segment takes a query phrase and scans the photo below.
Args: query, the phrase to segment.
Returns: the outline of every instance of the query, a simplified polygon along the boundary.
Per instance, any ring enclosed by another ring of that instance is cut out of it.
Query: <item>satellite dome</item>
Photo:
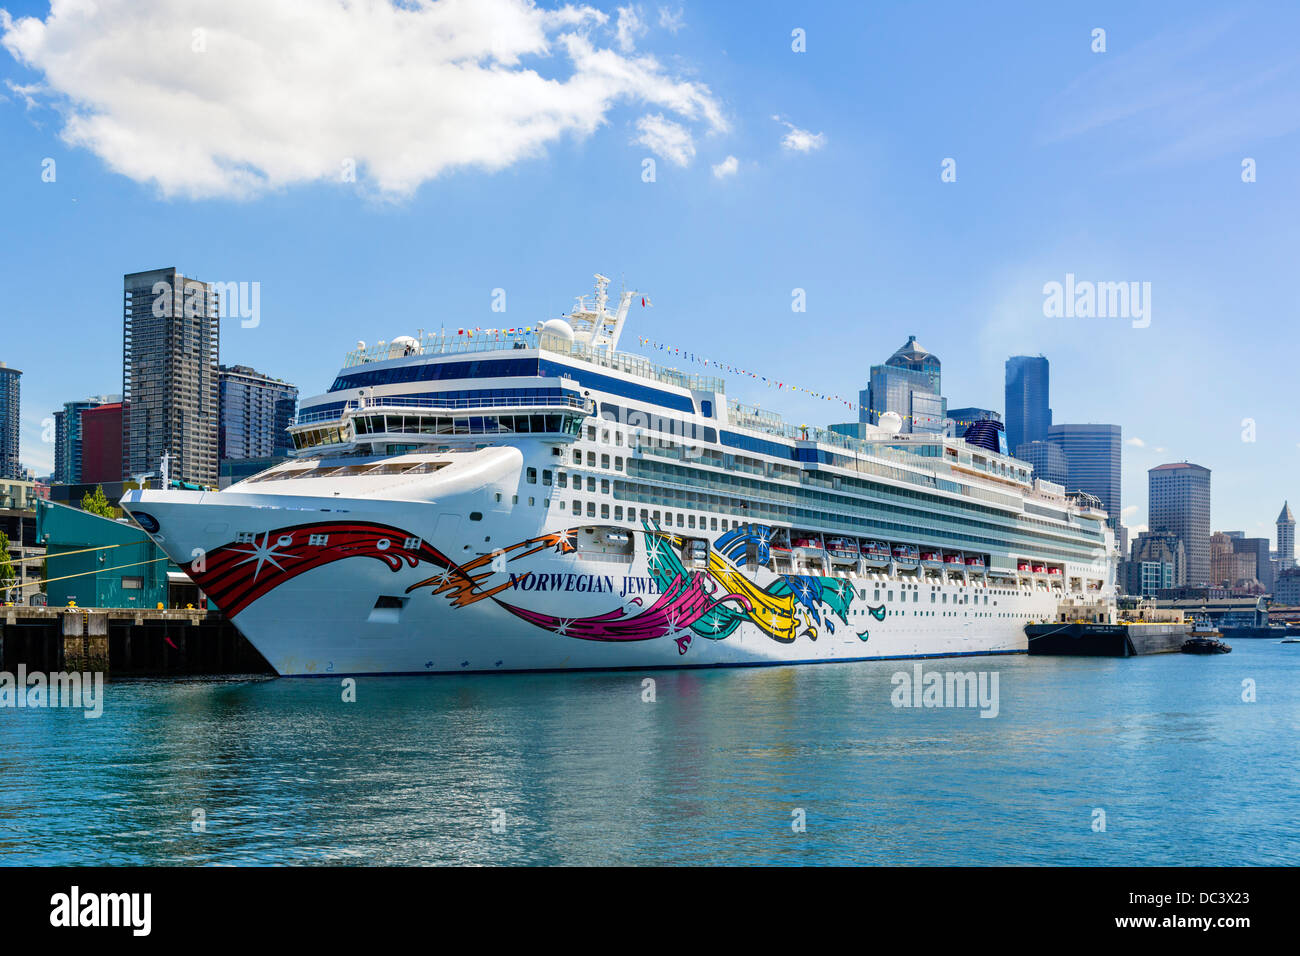
[[[398,336],[393,339],[388,348],[388,358],[397,358],[416,353],[419,348],[419,344],[417,340],[410,336]]]
[[[891,434],[898,434],[902,427],[903,423],[902,417],[899,413],[892,411],[887,411],[881,415],[878,422],[879,426]]]
[[[562,319],[550,319],[543,322],[540,327],[540,331],[544,334],[554,335],[571,344],[574,340],[574,331],[572,326],[566,321]]]

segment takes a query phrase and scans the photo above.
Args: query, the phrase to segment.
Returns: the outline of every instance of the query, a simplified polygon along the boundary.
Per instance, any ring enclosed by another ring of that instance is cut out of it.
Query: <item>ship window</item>
[[[595,517],[595,503],[588,501],[587,504],[587,508],[586,512],[588,517]]]
[[[582,455],[580,451],[576,450],[573,453],[573,463],[576,465],[581,465],[582,461]]]
[[[610,466],[610,456],[607,454],[602,454],[600,461],[600,467],[607,470]]]
[[[610,440],[610,434],[608,429],[603,429],[601,432],[601,438],[600,440],[602,444],[609,444]]]
[[[498,503],[502,501],[502,494],[500,493],[496,493],[495,498],[496,502],[498,502]]]
[[[556,478],[557,486],[561,488],[567,488],[568,482],[567,473],[563,472],[558,472]]]
[[[469,519],[472,521],[481,521],[483,516],[481,512],[470,512]]]
[[[121,585],[123,589],[132,590],[139,590],[143,588],[143,576],[123,576],[121,579]]]
[[[621,432],[615,432],[614,438],[616,446],[622,446],[623,442],[623,437]]]
[[[531,495],[528,500],[529,507],[530,506],[534,506],[535,504],[535,498]]]
[[[596,428],[593,426],[587,426],[587,439],[592,441],[596,441]]]
[[[716,517],[710,517],[710,530],[718,530],[718,522]]]
[[[517,493],[516,495],[512,495],[512,505],[517,504],[519,499]]]
[[[601,493],[606,494],[610,494],[610,483],[608,479],[602,479],[601,484]]]
[[[590,493],[596,493],[596,478],[588,476],[587,481],[587,491]]]
[[[601,518],[606,519],[610,518],[610,505],[603,503],[601,506]]]
[[[596,467],[596,454],[592,451],[587,451],[587,465],[590,467]]]
[[[529,467],[526,471],[526,482],[532,484],[537,484],[537,469],[533,467]]]
[[[572,509],[575,514],[580,514],[582,509],[581,508],[581,501],[577,499],[574,499]]]
[[[623,470],[623,457],[619,456],[615,458],[615,469],[621,471]]]
[[[623,518],[623,506],[615,506],[614,511],[614,520],[621,521]]]
[[[325,546],[328,541],[328,534],[313,534],[309,536],[309,545],[314,546]]]
[[[711,400],[702,400],[700,403],[700,408],[701,414],[705,417],[713,417],[713,408]]]
[[[656,523],[660,522],[661,515],[659,511],[655,510],[652,515],[652,520]]]
[[[552,486],[552,472],[549,470],[543,470],[542,475],[542,482],[543,486]]]

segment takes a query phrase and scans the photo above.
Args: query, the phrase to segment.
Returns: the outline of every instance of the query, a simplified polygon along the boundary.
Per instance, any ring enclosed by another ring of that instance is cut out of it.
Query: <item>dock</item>
[[[200,609],[89,608],[69,607],[11,606],[0,608],[0,670],[13,673],[20,663],[35,672],[99,672],[108,677],[274,673],[267,662],[220,612]]]

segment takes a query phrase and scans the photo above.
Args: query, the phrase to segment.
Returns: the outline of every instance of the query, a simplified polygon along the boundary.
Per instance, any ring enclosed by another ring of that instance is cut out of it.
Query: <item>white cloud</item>
[[[778,115],[774,115],[773,119],[787,127],[787,132],[782,141],[782,145],[785,149],[797,152],[807,153],[821,148],[825,143],[825,133],[814,133],[796,126]]]
[[[631,103],[658,108],[717,132],[727,127],[719,105],[706,85],[676,78],[655,57],[595,46],[588,32],[608,22],[607,15],[586,5],[541,11],[529,0],[447,0],[396,5],[388,0],[319,0],[307,9],[295,0],[227,0],[202,6],[200,16],[179,16],[169,0],[101,0],[97,3],[56,3],[46,19],[0,17],[0,41],[17,60],[43,75],[38,86],[45,101],[63,113],[65,142],[90,149],[114,170],[139,182],[154,182],[166,196],[243,197],[298,183],[341,181],[345,162],[354,162],[362,184],[384,195],[403,196],[449,170],[475,168],[493,171],[538,155],[563,136],[587,137],[604,124],[614,106]],[[202,23],[204,52],[193,52],[194,28]]]
[[[636,124],[639,134],[634,141],[643,145],[662,158],[683,167],[689,164],[695,155],[695,147],[689,131],[682,125],[667,119],[661,114],[648,114],[639,118]]]
[[[1121,518],[1128,518],[1137,513],[1138,509],[1135,505],[1121,507]]]
[[[659,7],[659,26],[664,29],[674,34],[684,27],[684,11],[680,6],[675,12],[666,7]]]
[[[719,179],[725,178],[734,175],[738,169],[738,161],[735,156],[729,155],[721,162],[711,167],[713,175]]]
[[[1145,442],[1139,437],[1133,436],[1125,439],[1124,444],[1136,447],[1145,447]]]
[[[640,7],[630,5],[618,8],[615,35],[617,45],[623,53],[628,54],[634,52],[637,39],[645,34],[648,28],[644,21]]]

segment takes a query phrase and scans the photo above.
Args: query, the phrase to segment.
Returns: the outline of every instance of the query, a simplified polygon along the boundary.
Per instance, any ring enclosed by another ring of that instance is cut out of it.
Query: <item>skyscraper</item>
[[[1005,422],[1009,447],[1014,449],[1023,443],[1047,440],[1052,414],[1049,404],[1049,362],[1044,356],[1013,356],[1005,362]]]
[[[1196,587],[1210,583],[1210,535],[1211,472],[1208,468],[1187,462],[1162,464],[1149,470],[1149,526],[1153,532],[1166,531],[1175,534],[1185,546],[1187,563],[1186,584]]]
[[[1186,554],[1181,540],[1173,533],[1144,531],[1139,533],[1137,540],[1132,544],[1131,559],[1127,564],[1128,579],[1126,586],[1127,593],[1150,596],[1158,589],[1178,587],[1186,584]]]
[[[966,431],[974,422],[987,421],[1002,422],[1002,415],[999,411],[975,407],[965,407],[961,408],[948,408],[947,413],[947,419],[952,422],[952,437],[963,437]]]
[[[20,378],[23,372],[8,367],[5,362],[0,362],[0,478],[20,480],[23,476],[20,461],[20,420],[21,393]]]
[[[1034,467],[1033,477],[1069,486],[1069,462],[1060,445],[1045,441],[1023,442],[1015,448],[1014,456]]]
[[[219,301],[211,286],[169,268],[124,275],[123,469],[126,476],[158,471],[164,451],[170,456],[170,477],[215,487],[218,479],[217,454]]]
[[[1048,442],[1058,445],[1064,453],[1067,464],[1066,492],[1083,491],[1099,498],[1108,514],[1108,522],[1113,529],[1117,527],[1121,517],[1121,475],[1122,433],[1121,426],[1108,424],[1061,424],[1048,427]]]
[[[1277,520],[1277,549],[1278,573],[1295,566],[1295,557],[1294,546],[1296,521],[1287,501],[1282,508]]]
[[[939,358],[918,345],[914,335],[883,364],[871,368],[868,388],[859,393],[859,421],[876,424],[883,412],[894,411],[903,418],[903,432],[942,432],[945,428],[946,402],[941,395],[941,364]]]
[[[220,460],[262,458],[287,455],[291,445],[287,430],[295,414],[298,394],[297,387],[263,374],[248,366],[220,366],[220,395],[219,456]]]

